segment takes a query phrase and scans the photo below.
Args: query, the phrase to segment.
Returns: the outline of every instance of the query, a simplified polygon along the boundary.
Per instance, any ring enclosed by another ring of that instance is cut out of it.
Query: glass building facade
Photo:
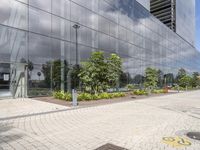
[[[186,40],[193,45],[195,45],[195,0],[176,0],[176,33],[178,34]]]
[[[151,67],[159,69],[165,74],[172,74],[175,76],[180,68],[184,68],[189,73],[196,72],[200,72],[200,55],[192,45],[187,42],[182,38],[172,31],[153,16],[144,7],[134,0],[0,0],[0,76],[1,86],[0,90],[8,88],[12,93],[17,93],[19,87],[26,89],[24,93],[31,97],[39,94],[46,94],[55,89],[66,89],[70,84],[68,79],[67,70],[76,63],[76,34],[73,24],[79,24],[78,35],[78,59],[79,63],[87,60],[93,51],[104,51],[106,56],[112,53],[117,53],[123,60],[123,68],[124,72],[131,80],[126,81],[138,84],[137,78],[144,76],[144,72],[147,67]],[[55,79],[58,73],[59,79]],[[16,97],[20,97],[18,93]]]

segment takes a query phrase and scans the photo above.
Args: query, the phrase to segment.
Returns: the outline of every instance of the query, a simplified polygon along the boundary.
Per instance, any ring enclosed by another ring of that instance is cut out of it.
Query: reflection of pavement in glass
[[[12,95],[10,91],[5,89],[6,90],[0,89],[0,99],[2,99],[4,97],[12,97]]]

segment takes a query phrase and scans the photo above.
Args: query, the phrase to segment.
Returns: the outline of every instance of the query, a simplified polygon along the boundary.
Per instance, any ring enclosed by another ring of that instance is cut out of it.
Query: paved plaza
[[[105,149],[106,144],[119,147],[115,149],[142,150],[200,150],[200,141],[190,139],[186,137],[187,132],[200,132],[200,91],[192,91],[194,92],[189,92],[149,98],[113,104],[83,108],[71,109],[73,108],[32,100],[28,99],[8,100],[4,100],[0,101],[0,149],[33,150],[31,149],[44,150],[98,150]]]

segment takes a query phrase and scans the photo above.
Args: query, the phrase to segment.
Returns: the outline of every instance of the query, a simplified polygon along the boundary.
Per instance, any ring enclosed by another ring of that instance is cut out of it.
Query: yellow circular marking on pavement
[[[163,137],[162,141],[164,141],[162,142],[173,147],[177,148],[182,147],[191,146],[192,144],[188,139],[181,137],[178,136],[174,137]]]

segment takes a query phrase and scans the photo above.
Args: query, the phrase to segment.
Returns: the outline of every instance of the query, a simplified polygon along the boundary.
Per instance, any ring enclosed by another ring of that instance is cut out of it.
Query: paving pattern
[[[26,99],[18,100],[6,100],[0,101],[0,150],[2,149],[33,150],[31,149],[44,150],[94,150],[109,143],[125,149],[136,150],[200,150],[200,141],[197,141],[189,139],[185,136],[186,132],[200,131],[200,91],[195,91],[193,92],[183,93],[151,98],[135,101],[126,102],[93,107],[76,109],[72,110],[67,107]],[[192,145],[175,147],[162,141],[164,137],[179,137],[190,141]]]

